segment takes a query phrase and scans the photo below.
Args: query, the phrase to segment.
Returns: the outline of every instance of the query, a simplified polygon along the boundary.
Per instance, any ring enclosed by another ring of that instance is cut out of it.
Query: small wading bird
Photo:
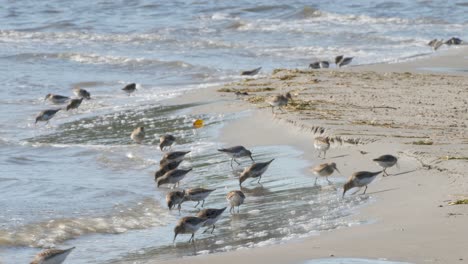
[[[342,55],[340,55],[335,58],[335,64],[339,67],[341,67],[347,65],[352,62],[353,57],[345,57]]]
[[[236,91],[235,94],[237,97],[238,98],[242,96],[248,96],[249,95],[248,92],[246,92]]]
[[[48,109],[50,110],[45,110],[39,113],[36,118],[35,121],[35,125],[40,121],[46,122],[46,124],[49,124],[49,120],[53,118],[57,112],[61,110],[62,109]]]
[[[145,132],[144,127],[138,127],[134,129],[130,136],[130,138],[136,142],[136,143],[141,144],[145,137]]]
[[[355,187],[366,187],[363,193],[361,194],[365,194],[367,189],[367,185],[371,183],[376,177],[379,174],[383,172],[384,171],[372,172],[365,171],[361,171],[359,172],[353,173],[349,180],[345,183],[343,193],[343,197],[348,190]]]
[[[159,165],[163,165],[169,162],[178,161],[179,161],[183,160],[186,154],[190,153],[190,151],[173,151],[175,152],[170,152],[165,154],[161,160]]]
[[[460,38],[454,37],[451,38],[444,43],[447,45],[459,45],[463,42]]]
[[[329,137],[316,137],[314,140],[314,145],[315,149],[319,151],[318,157],[321,157],[321,153],[323,152],[323,158],[325,158],[326,154],[330,147],[330,141]]]
[[[392,155],[383,155],[373,160],[375,162],[380,166],[383,168],[383,177],[388,176],[388,173],[386,173],[386,169],[391,167],[395,165],[398,167],[398,158]]]
[[[245,196],[243,192],[239,190],[233,190],[235,191],[231,191],[227,194],[226,198],[230,205],[231,206],[230,211],[231,214],[234,213],[235,209],[234,208],[236,205],[238,208],[237,214],[240,210],[240,205],[242,205],[243,204],[246,197]]]
[[[177,207],[180,215],[181,206],[181,202],[182,204],[185,194],[185,190],[182,191],[172,191],[167,194],[166,197],[167,207],[168,205],[169,210],[172,210],[177,204]]]
[[[215,224],[219,219],[224,211],[225,211],[227,207],[225,207],[221,209],[204,209],[199,212],[196,216],[200,218],[205,219],[207,220],[204,225],[208,227],[203,233],[207,232],[210,229],[209,226],[212,226],[211,234],[212,234],[215,228]]]
[[[160,137],[160,142],[159,146],[162,152],[163,150],[164,152],[164,148],[168,148],[171,149],[171,147],[174,143],[176,139],[173,135],[171,135],[167,134],[169,135],[164,135]]]
[[[292,97],[290,93],[288,92],[284,95],[278,95],[271,97],[267,100],[267,102],[272,108],[272,113],[274,113],[274,107],[277,107],[284,113],[283,109],[281,107],[287,105],[290,99],[292,102]]]
[[[315,175],[316,174],[317,175],[315,179],[315,185],[317,182],[318,176],[326,177],[326,178],[329,183],[331,182],[328,178],[328,176],[332,175],[335,170],[339,173],[341,174],[339,170],[337,169],[336,164],[337,163],[332,162],[331,163],[327,163],[321,164],[317,166],[312,169]]]
[[[169,171],[166,173],[161,177],[157,179],[157,185],[158,189],[162,184],[174,184],[174,188],[177,186],[179,186],[179,182],[186,176],[186,174],[192,170],[192,168],[188,169],[176,169]]]
[[[233,165],[233,161],[240,165],[239,161],[238,163],[236,159],[237,158],[246,157],[250,157],[250,158],[254,163],[254,159],[252,157],[252,153],[244,147],[242,146],[233,146],[235,147],[225,148],[218,149],[219,152],[227,153],[226,154],[231,157],[231,168]]]
[[[259,73],[259,72],[262,68],[263,67],[258,67],[258,68],[251,70],[243,71],[241,74],[241,75],[246,76],[253,76]]]
[[[127,85],[123,88],[121,89],[130,96],[132,93],[136,91],[136,84],[134,83],[132,83]]]
[[[204,206],[205,199],[216,189],[193,188],[191,189],[186,190],[183,202],[188,201],[195,201],[198,203],[195,205],[195,209],[200,203],[201,200],[202,202],[201,208],[202,207]]]
[[[329,62],[327,61],[319,61],[317,62],[316,62],[309,64],[309,68],[315,69],[328,68],[329,68]]]
[[[269,166],[274,159],[269,160],[271,161],[265,162],[261,162],[252,164],[250,167],[244,169],[239,178],[239,186],[241,187],[242,184],[246,179],[251,178],[255,178],[259,177],[258,182],[259,184],[263,173],[267,170]]]
[[[181,160],[177,161],[174,161],[166,163],[163,164],[158,171],[156,171],[155,176],[155,180],[156,182],[158,178],[162,176],[169,171],[172,170],[176,169],[180,164],[183,161]]]
[[[71,98],[64,96],[61,95],[47,94],[44,100],[44,101],[47,100],[53,103],[54,104],[62,104],[67,102]]]
[[[87,90],[79,88],[80,87],[77,87],[73,89],[74,94],[78,97],[81,98],[85,98],[83,99],[89,100],[91,99],[91,95],[90,94]]]
[[[173,244],[174,243],[178,234],[190,234],[192,235],[189,241],[187,242],[192,242],[193,244],[195,240],[194,237],[195,232],[207,222],[207,219],[203,219],[198,217],[187,216],[180,219],[174,229],[175,236],[174,234]]]
[[[66,107],[66,110],[69,111],[69,110],[78,108],[81,104],[83,100],[83,98],[79,98],[81,99],[72,99]]]
[[[67,257],[75,247],[74,247],[67,249],[63,250],[59,249],[47,249],[37,254],[33,260],[30,264],[60,264],[64,262]]]
[[[428,44],[435,52],[438,49],[444,44],[443,39],[439,40],[438,39],[435,39],[431,40]]]

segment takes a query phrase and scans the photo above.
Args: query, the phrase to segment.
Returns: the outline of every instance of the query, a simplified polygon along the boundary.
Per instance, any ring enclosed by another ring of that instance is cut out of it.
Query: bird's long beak
[[[336,168],[334,169],[341,175],[342,175],[340,171]]]
[[[251,154],[250,156],[251,160],[254,162],[255,162]]]
[[[173,241],[174,244],[176,239],[176,238],[178,234],[179,233],[175,233]]]

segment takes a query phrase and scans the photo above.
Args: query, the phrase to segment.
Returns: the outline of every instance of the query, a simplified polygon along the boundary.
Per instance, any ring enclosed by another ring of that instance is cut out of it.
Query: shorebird
[[[54,117],[57,112],[61,110],[62,109],[50,109],[40,112],[37,116],[35,122],[36,125],[38,121],[45,121],[47,125],[48,124],[50,119]]]
[[[175,151],[167,153],[163,156],[163,157],[160,162],[160,165],[165,165],[163,164],[171,162],[175,161],[179,161],[183,160],[186,154],[190,153],[190,151]]]
[[[74,94],[78,97],[80,98],[84,98],[88,100],[91,99],[91,95],[90,94],[87,90],[79,88],[80,87],[77,87],[73,89]]]
[[[353,57],[345,57],[342,55],[340,55],[335,58],[335,64],[339,67],[340,67],[344,66],[352,62]]]
[[[66,108],[67,111],[71,109],[75,109],[79,107],[83,100],[83,98],[79,98],[81,99],[72,99],[69,103]]]
[[[136,91],[136,84],[134,83],[132,83],[127,85],[123,88],[121,89],[129,95],[135,91]]]
[[[435,51],[439,48],[444,44],[443,39],[439,40],[438,39],[434,39],[432,40],[427,44]]]
[[[179,186],[179,181],[181,181],[186,175],[186,174],[192,170],[192,168],[188,169],[176,169],[169,171],[166,173],[161,177],[156,180],[157,181],[157,185],[158,189],[162,184],[174,184],[173,188],[174,187]]]
[[[169,210],[171,210],[177,205],[179,213],[180,213],[181,208],[181,204],[183,201],[185,194],[185,190],[181,191],[172,191],[167,194],[166,197],[167,207],[168,205]]]
[[[59,249],[47,249],[37,254],[30,264],[59,264],[64,262],[64,261],[71,252],[75,247],[74,247],[67,249],[63,250]]]
[[[176,139],[173,135],[171,135],[167,134],[169,135],[164,135],[160,137],[160,142],[159,146],[162,152],[166,147],[172,148],[171,147],[174,143]]]
[[[258,182],[259,184],[263,173],[267,170],[269,166],[274,159],[269,160],[271,161],[265,162],[255,163],[253,164],[249,167],[244,169],[239,178],[239,183],[240,187],[241,185],[246,179],[251,178],[255,178],[259,177]]]
[[[250,157],[250,159],[254,162],[251,151],[247,150],[245,147],[241,146],[233,146],[235,147],[225,148],[218,149],[219,152],[227,153],[226,154],[231,157],[231,168],[233,164],[233,161],[240,165],[240,163],[236,161],[236,158],[246,157]]]
[[[383,177],[388,176],[388,173],[386,173],[386,169],[391,167],[395,165],[395,163],[398,167],[398,162],[397,164],[398,158],[392,155],[383,155],[375,159],[373,159],[373,161],[383,168]]]
[[[200,218],[205,219],[207,220],[204,225],[205,226],[212,226],[211,234],[212,234],[215,228],[215,224],[219,219],[224,211],[225,211],[227,207],[225,207],[221,209],[204,209],[199,212],[196,216]],[[202,233],[204,233],[210,229],[209,227]]]
[[[201,200],[202,202],[201,208],[202,207],[204,206],[205,199],[216,189],[193,188],[186,190],[186,191],[183,202],[188,201],[197,201],[197,204],[195,205],[195,209],[199,204]]]
[[[64,96],[61,95],[47,94],[44,100],[48,100],[53,103],[56,104],[62,104],[67,102],[71,98]]]
[[[329,62],[327,61],[319,61],[309,64],[309,68],[316,69],[325,68],[329,68]]]
[[[238,98],[242,96],[248,96],[249,95],[248,92],[246,92],[236,91],[235,94]]]
[[[244,202],[245,198],[246,198],[243,192],[239,190],[233,190],[235,191],[231,191],[227,194],[226,198],[229,203],[231,207],[230,209],[230,213],[233,213],[234,211],[234,207],[237,206],[238,208],[238,212],[239,214],[240,207]]]
[[[198,217],[187,216],[180,219],[177,224],[174,230],[175,235],[174,236],[173,243],[175,243],[175,240],[178,234],[193,234],[188,242],[190,242],[194,243],[194,236],[195,232],[207,222],[207,219],[203,219]]]
[[[272,108],[272,113],[274,113],[274,107],[278,107],[281,111],[282,112],[284,112],[281,107],[284,106],[286,106],[288,104],[289,100],[292,100],[292,97],[290,93],[289,92],[284,95],[277,95],[272,97],[267,100],[267,104],[268,102]]]
[[[330,183],[330,181],[328,178],[328,176],[332,175],[335,170],[339,173],[341,174],[339,170],[337,169],[336,165],[337,164],[333,162],[331,163],[324,163],[317,166],[312,169],[313,173],[317,175],[315,181],[315,185],[317,182],[318,176],[325,176],[328,182]]]
[[[258,74],[258,73],[262,68],[263,67],[258,67],[258,68],[251,70],[244,71],[240,74],[242,75],[247,76],[253,76],[257,74]]]
[[[144,127],[138,127],[134,129],[130,136],[130,138],[136,142],[136,143],[141,144],[145,137],[145,132]]]
[[[162,176],[169,171],[172,170],[176,169],[180,164],[183,161],[181,160],[177,161],[174,161],[166,163],[163,164],[157,172],[156,170],[155,177],[155,181],[160,177]]]
[[[450,45],[459,45],[463,42],[460,38],[454,37],[451,38],[445,42],[445,44]]]
[[[325,158],[327,150],[329,150],[330,146],[330,141],[329,137],[316,137],[314,140],[314,145],[315,149],[319,151],[318,157],[322,157],[321,156],[322,151],[324,153],[323,158]]]
[[[345,183],[343,193],[343,197],[348,190],[355,187],[366,187],[363,193],[364,195],[367,189],[367,185],[371,183],[376,177],[379,174],[383,172],[384,171],[373,172],[363,171],[359,171],[361,172],[357,172],[353,173],[349,180]]]

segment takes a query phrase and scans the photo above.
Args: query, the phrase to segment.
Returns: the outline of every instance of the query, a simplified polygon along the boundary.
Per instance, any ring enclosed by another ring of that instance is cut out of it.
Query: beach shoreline
[[[370,65],[320,71],[304,70],[278,70],[270,76],[217,87],[193,91],[175,99],[171,103],[210,101],[193,109],[197,113],[223,113],[249,111],[248,116],[227,124],[221,133],[220,140],[230,144],[242,143],[246,146],[274,144],[286,144],[304,151],[304,158],[318,163],[312,142],[314,136],[323,135],[333,136],[341,140],[330,151],[330,159],[343,167],[343,178],[358,170],[374,170],[379,168],[370,160],[382,154],[394,154],[400,157],[400,171],[393,167],[389,171],[393,176],[382,178],[369,186],[369,195],[375,200],[351,217],[369,223],[320,233],[320,235],[283,244],[244,250],[171,260],[163,263],[237,263],[241,261],[260,263],[302,263],[310,259],[333,257],[353,257],[405,261],[413,263],[462,263],[468,260],[468,256],[463,249],[468,247],[462,231],[468,215],[467,205],[450,206],[449,202],[467,198],[468,190],[464,174],[467,168],[468,142],[466,131],[466,121],[460,118],[466,115],[468,86],[467,73],[462,71],[441,74],[428,71],[426,65],[448,68],[468,68],[468,60],[461,55],[468,49],[463,47],[442,54],[395,64]],[[269,95],[292,90],[293,97],[300,98],[292,108],[287,108],[286,114],[273,115],[262,100]],[[372,105],[371,109],[359,109],[359,104],[353,101],[347,105],[338,99],[334,101],[343,89],[351,91],[347,96],[358,98],[369,92],[361,89],[366,82],[371,84],[368,89],[375,89],[375,103],[364,97],[363,101]],[[418,82],[423,86],[438,85],[438,90],[431,88],[427,98],[418,94],[424,92],[409,89]],[[339,107],[329,108],[320,116],[312,114],[307,108],[320,112],[327,96]],[[416,99],[428,115],[417,116],[411,107]],[[232,90],[249,89],[250,95],[244,99],[237,99]],[[449,106],[456,111],[445,111],[439,107],[447,104],[449,94],[455,94],[455,101]],[[398,90],[388,95],[387,105],[378,100],[386,95],[387,89]],[[274,91],[253,92],[270,86]],[[351,115],[335,114],[347,108]],[[407,102],[399,102],[403,90]],[[435,126],[427,126],[431,122],[443,122]],[[380,121],[384,115],[390,115],[385,122]],[[416,123],[406,116],[423,121]],[[350,110],[351,106],[358,106],[358,111]],[[437,113],[444,112],[445,116],[438,118]],[[376,115],[377,121],[372,121],[372,114]],[[296,87],[310,85],[302,90]],[[327,85],[336,86],[327,90]],[[218,92],[219,88],[229,92]],[[401,112],[394,116],[392,111]],[[317,101],[323,104],[311,104]]]

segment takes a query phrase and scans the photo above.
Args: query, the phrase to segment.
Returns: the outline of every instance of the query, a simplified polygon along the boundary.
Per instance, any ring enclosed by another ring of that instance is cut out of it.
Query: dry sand
[[[392,168],[388,170],[391,176],[380,178],[369,186],[368,193],[375,201],[351,217],[371,223],[322,233],[318,236],[285,244],[226,253],[178,259],[167,263],[301,263],[308,259],[330,257],[385,258],[391,260],[418,263],[468,263],[468,205],[448,205],[454,201],[468,198],[468,69],[467,47],[450,50],[438,55],[399,64],[383,64],[327,70],[276,70],[271,76],[247,80],[218,88],[201,90],[184,95],[175,102],[211,102],[195,108],[198,113],[225,113],[252,109],[248,117],[229,123],[221,134],[221,140],[231,144],[242,144],[248,146],[268,144],[288,144],[304,151],[304,157],[315,163],[319,162],[313,148],[312,141],[315,136],[326,135],[336,139],[326,159],[335,162],[346,177],[356,170],[374,170],[378,168],[371,159],[383,154],[393,154],[399,157],[400,169]],[[285,114],[271,114],[271,110],[263,100],[269,96],[288,91],[293,92],[294,102],[285,108]],[[220,89],[227,90],[247,89],[251,95],[239,100],[232,92],[216,92]],[[452,73],[427,73],[429,67],[457,69]]]

